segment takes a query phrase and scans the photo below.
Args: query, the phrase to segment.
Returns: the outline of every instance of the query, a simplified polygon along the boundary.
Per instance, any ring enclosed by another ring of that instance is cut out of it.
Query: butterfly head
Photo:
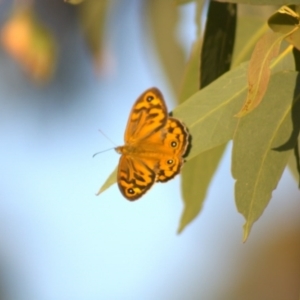
[[[123,147],[121,146],[116,147],[114,148],[117,153],[122,154],[123,152]]]

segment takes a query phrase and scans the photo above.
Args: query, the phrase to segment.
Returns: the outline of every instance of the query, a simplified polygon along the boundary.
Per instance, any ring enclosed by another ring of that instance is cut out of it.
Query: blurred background
[[[174,1],[144,1],[138,0],[105,2],[88,0],[78,6],[52,0],[34,1],[14,1],[2,0],[0,4],[1,40],[0,63],[0,131],[1,141],[0,164],[1,168],[0,213],[0,299],[26,300],[103,299],[218,299],[299,299],[300,275],[300,248],[299,191],[289,171],[285,171],[282,179],[261,219],[255,224],[247,242],[242,245],[242,227],[244,220],[236,211],[233,192],[234,184],[230,171],[231,144],[227,149],[224,158],[212,183],[202,213],[180,235],[176,234],[183,206],[181,197],[179,176],[166,184],[157,184],[140,200],[132,203],[124,199],[115,185],[99,196],[94,195],[118,163],[119,156],[112,150],[91,158],[94,153],[114,146],[97,129],[103,130],[117,145],[123,145],[123,136],[128,116],[134,101],[146,89],[156,85],[164,94],[170,111],[177,105],[173,84],[183,76],[175,68],[181,68],[188,57],[191,46],[196,37],[195,17],[195,2],[177,6]],[[158,36],[154,24],[158,24],[161,35],[167,30],[176,48],[169,54],[175,63],[172,81],[165,75],[161,59],[162,48],[157,47]],[[86,3],[94,1],[95,9]],[[87,33],[89,28],[94,30],[90,37]]]

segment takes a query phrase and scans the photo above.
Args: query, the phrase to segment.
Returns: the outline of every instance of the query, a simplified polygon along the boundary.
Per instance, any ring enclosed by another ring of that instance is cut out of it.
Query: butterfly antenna
[[[99,132],[109,141],[117,147],[116,143],[113,142],[103,131],[99,129]],[[109,150],[111,150],[110,148]],[[104,151],[106,151],[105,149]]]
[[[94,157],[99,154],[105,152],[109,151],[115,148],[110,148],[96,153],[92,156]]]

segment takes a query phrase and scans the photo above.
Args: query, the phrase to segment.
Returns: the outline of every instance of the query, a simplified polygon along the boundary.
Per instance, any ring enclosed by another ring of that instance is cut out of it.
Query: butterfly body
[[[151,88],[144,92],[135,103],[130,114],[124,138],[125,145],[114,148],[121,156],[118,168],[118,175],[117,179],[119,188],[123,195],[129,200],[135,200],[141,197],[156,182],[165,182],[169,180],[179,173],[184,160],[182,157],[185,153],[188,145],[189,134],[184,124],[175,118],[169,117],[163,97],[160,91],[156,88]]]

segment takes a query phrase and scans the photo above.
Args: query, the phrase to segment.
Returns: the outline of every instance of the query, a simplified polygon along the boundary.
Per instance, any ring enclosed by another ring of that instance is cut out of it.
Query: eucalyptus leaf
[[[107,189],[117,181],[117,172],[118,168],[117,166],[114,170],[109,176],[96,194],[97,195],[99,195]]]
[[[275,189],[291,154],[293,150],[281,151],[275,151],[274,148],[278,148],[288,140],[293,129],[292,112],[292,106],[294,101],[299,101],[299,94],[294,96],[294,91],[298,73],[292,71],[288,72],[281,72],[271,76],[269,87],[264,99],[260,106],[254,111],[240,120],[233,141],[232,166],[232,176],[236,179],[235,190],[236,204],[239,212],[242,213],[246,220],[244,227],[244,242],[248,237],[251,229],[254,222],[259,218],[270,201],[273,190]]]
[[[183,167],[182,172],[182,192],[185,206],[181,216],[180,224],[178,229],[178,233],[182,232],[183,229],[193,220],[197,217],[201,210],[208,191],[209,186],[223,155],[226,145],[221,145],[214,148],[204,152],[195,157],[187,164]]]

